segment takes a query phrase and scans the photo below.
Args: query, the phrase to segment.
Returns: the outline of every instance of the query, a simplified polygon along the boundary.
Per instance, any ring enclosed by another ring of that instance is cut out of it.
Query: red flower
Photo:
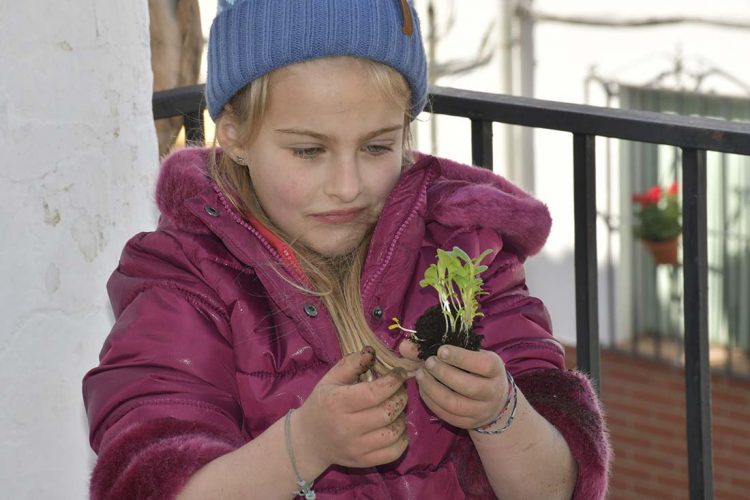
[[[682,229],[681,222],[681,210],[678,197],[679,185],[674,181],[667,189],[663,189],[658,185],[653,186],[644,192],[633,195],[632,200],[637,206],[634,212],[636,223],[634,227],[635,234],[640,238],[647,241],[666,241],[679,235]]]
[[[637,203],[641,205],[645,205],[658,204],[659,201],[662,195],[662,190],[660,186],[657,185],[652,187],[648,190],[641,194],[635,194],[632,196],[632,200]]]

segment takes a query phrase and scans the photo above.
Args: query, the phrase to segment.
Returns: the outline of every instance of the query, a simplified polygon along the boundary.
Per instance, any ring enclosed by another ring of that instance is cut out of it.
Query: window
[[[620,203],[621,218],[618,302],[620,313],[616,337],[618,346],[626,345],[638,352],[676,361],[682,360],[682,274],[680,264],[676,266],[656,265],[650,255],[629,229],[632,225],[632,193],[644,191],[653,185],[669,186],[675,180],[680,182],[681,164],[680,149],[643,143],[622,142],[619,149]],[[709,329],[712,363],[735,373],[750,374],[747,354],[750,350],[750,158],[730,154],[709,153],[707,158],[709,293]],[[620,85],[619,90],[620,105],[624,108],[750,121],[750,100],[713,95],[626,86]]]

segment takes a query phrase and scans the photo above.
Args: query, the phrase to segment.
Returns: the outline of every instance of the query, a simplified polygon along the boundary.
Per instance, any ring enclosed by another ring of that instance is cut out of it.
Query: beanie
[[[366,58],[386,64],[401,73],[409,84],[411,92],[410,113],[413,118],[423,110],[427,99],[427,66],[418,18],[410,0],[218,0],[218,11],[211,28],[208,45],[206,98],[210,115],[215,120],[227,102],[240,90],[254,80],[275,69],[298,62],[324,57],[347,56]]]

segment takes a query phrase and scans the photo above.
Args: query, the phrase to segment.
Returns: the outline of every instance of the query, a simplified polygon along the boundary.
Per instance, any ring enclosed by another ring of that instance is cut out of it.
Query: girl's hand
[[[458,428],[471,429],[487,424],[496,418],[506,402],[508,387],[504,364],[498,355],[489,351],[470,351],[459,347],[446,345],[439,348],[437,356],[431,356],[416,373],[421,398],[428,407],[437,417]],[[417,361],[418,348],[415,343],[405,339],[398,348],[403,356]]]
[[[291,415],[295,445],[307,450],[309,459],[318,461],[317,465],[323,470],[333,464],[351,467],[372,467],[392,462],[402,455],[408,444],[404,411],[407,401],[407,396],[404,384],[408,377],[405,370],[397,369],[371,382],[358,382],[360,376],[374,365],[374,350],[368,346],[360,353],[353,353],[343,358],[321,379],[303,405]]]

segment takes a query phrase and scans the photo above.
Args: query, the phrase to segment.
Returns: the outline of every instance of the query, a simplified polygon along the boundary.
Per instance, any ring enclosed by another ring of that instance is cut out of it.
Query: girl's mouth
[[[318,213],[312,215],[313,218],[320,222],[328,224],[340,224],[352,222],[358,219],[365,214],[365,208],[351,208],[353,209],[340,210]]]

